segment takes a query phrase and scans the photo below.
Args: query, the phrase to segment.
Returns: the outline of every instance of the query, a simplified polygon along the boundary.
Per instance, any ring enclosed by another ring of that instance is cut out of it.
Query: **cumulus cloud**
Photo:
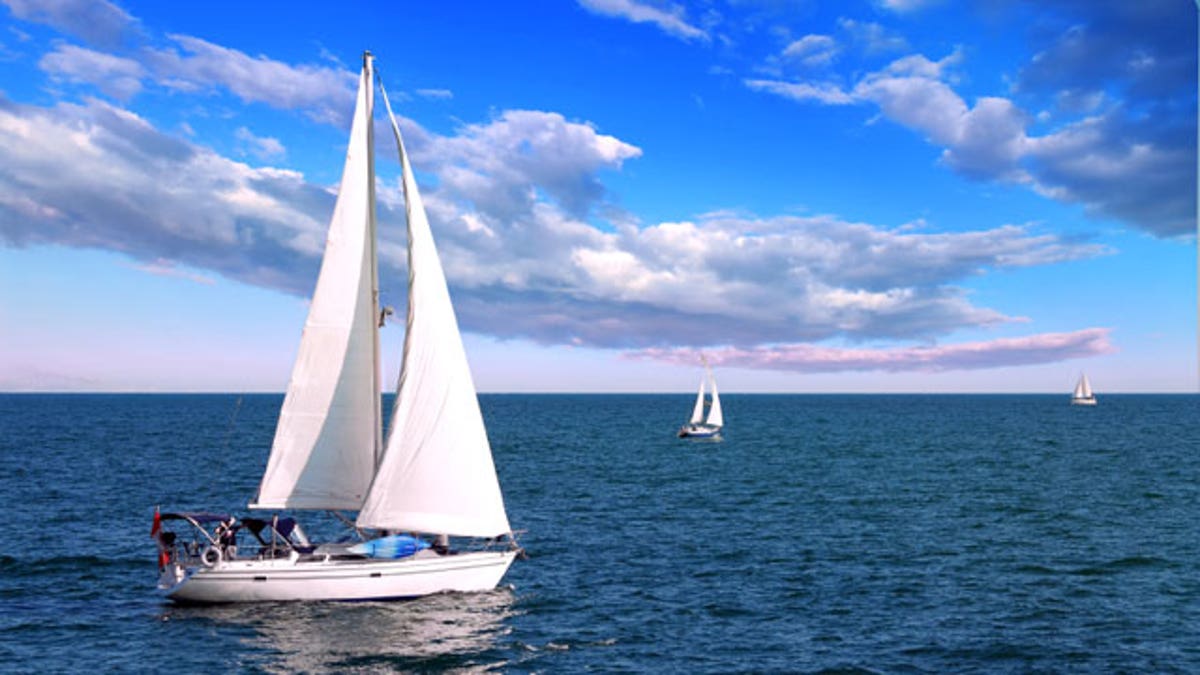
[[[1042,264],[1103,254],[1103,247],[1066,243],[1051,235],[1033,235],[1024,228],[1012,226],[977,232],[933,234],[885,229],[830,217],[747,218],[730,214],[713,214],[695,222],[666,223],[594,237],[591,245],[579,245],[572,252],[578,298],[620,303],[641,309],[637,321],[622,327],[607,346],[638,344],[758,344],[799,339],[820,340],[843,335],[857,339],[929,337],[966,327],[989,325],[1014,319],[993,310],[973,306],[955,282],[991,269]]]
[[[233,279],[302,294],[310,293],[333,197],[324,189],[306,183],[298,173],[273,169],[256,169],[224,158],[204,148],[161,133],[140,116],[94,99],[84,104],[61,103],[51,109],[0,102],[0,238],[9,245],[49,244],[115,250],[152,265],[163,259],[196,268],[212,270]]]
[[[271,137],[258,137],[246,127],[239,127],[235,132],[235,137],[238,141],[243,152],[263,160],[283,157],[286,153],[286,149],[278,139]]]
[[[1067,333],[1045,333],[1016,338],[1006,338],[941,346],[927,346],[868,349],[825,347],[808,344],[787,344],[750,348],[727,347],[703,350],[703,354],[711,364],[720,366],[816,373],[851,371],[917,372],[937,372],[1044,364],[1111,353],[1115,351],[1109,340],[1110,329],[1091,328]],[[692,349],[647,349],[628,353],[629,358],[663,361],[680,365],[693,365],[700,360],[700,351]]]
[[[350,116],[348,102],[353,101],[357,79],[356,74],[348,70],[315,65],[291,65],[261,56],[257,57],[186,35],[170,35],[178,48],[146,50],[141,57],[159,84],[173,89],[190,92],[202,92],[218,88],[226,90],[244,102],[262,103],[276,108],[303,110],[316,121],[345,125]]]
[[[655,346],[724,344],[744,347],[801,340],[933,338],[956,330],[1021,319],[973,304],[958,282],[991,270],[1054,263],[1105,254],[1107,249],[1013,226],[954,233],[925,233],[913,228],[887,229],[828,216],[763,218],[716,212],[691,221],[598,229],[584,217],[605,210],[606,200],[598,175],[641,153],[635,146],[553,113],[509,110],[487,123],[465,126],[452,136],[440,136],[404,120],[415,164],[436,178],[423,191],[463,326],[469,330],[548,343],[636,349]],[[152,266],[179,265],[302,295],[310,293],[334,196],[295,172],[248,166],[158,131],[137,115],[95,99],[83,105],[61,104],[52,109],[0,103],[0,236],[12,246],[40,243],[117,250]],[[379,185],[383,288],[403,288],[402,198],[394,180]]]
[[[1195,229],[1195,120],[1191,114],[1159,117],[1133,114],[1127,105],[1119,105],[1082,120],[1074,120],[1040,136],[1029,132],[1034,120],[1010,98],[986,96],[969,103],[953,89],[954,69],[962,57],[959,50],[936,62],[918,54],[898,59],[878,71],[865,74],[849,88],[825,81],[744,80],[746,87],[802,102],[815,102],[827,105],[874,104],[892,121],[921,133],[929,142],[943,148],[941,159],[946,165],[971,178],[1025,184],[1041,194],[1062,201],[1081,204],[1087,212],[1098,217],[1117,218],[1159,236],[1187,235]]]
[[[542,193],[554,200],[573,216],[582,217],[604,197],[605,190],[596,172],[606,168],[619,169],[624,161],[641,155],[641,150],[612,136],[600,134],[591,125],[567,121],[561,114],[540,111],[510,110],[489,123],[466,125],[454,136],[436,137],[417,131],[413,135],[414,161],[438,173],[443,191],[470,202],[481,215],[491,220],[508,221],[520,214],[529,213]]]
[[[109,0],[1,0],[16,18],[48,25],[60,31],[79,37],[92,44],[108,47],[116,46],[138,32],[138,21]]]
[[[60,44],[39,61],[39,67],[54,79],[91,84],[106,94],[120,100],[128,100],[141,91],[143,78],[147,73],[140,63],[134,60],[68,44]]]
[[[134,49],[126,56],[60,43],[39,61],[40,68],[56,80],[88,84],[121,101],[128,101],[151,83],[174,91],[204,94],[226,91],[246,103],[260,103],[279,109],[302,111],[317,121],[346,127],[357,84],[357,73],[343,68],[303,64],[294,65],[260,56],[256,57],[188,35],[170,35],[174,47]],[[418,93],[428,98],[448,98],[453,95],[447,90],[428,89]]]
[[[635,0],[578,0],[579,4],[587,10],[600,15],[625,19],[635,23],[651,23],[671,36],[685,40],[709,41],[710,37],[706,31],[688,22],[685,17],[685,9],[681,6],[669,3],[652,4]]]
[[[1196,81],[1196,32],[1194,22],[1186,20],[1187,12],[1173,0],[1144,0],[1134,3],[1117,0],[1065,0],[1050,4],[1038,4],[1039,20],[1032,28],[1030,38],[1037,51],[1029,63],[1020,71],[1016,86],[1025,93],[1096,92],[1116,89],[1137,101],[1159,102],[1181,96],[1194,100]]]

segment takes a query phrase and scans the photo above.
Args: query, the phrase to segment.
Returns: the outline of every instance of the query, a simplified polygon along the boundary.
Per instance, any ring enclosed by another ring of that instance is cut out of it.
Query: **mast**
[[[373,352],[372,385],[372,412],[374,417],[373,470],[377,470],[382,457],[382,419],[380,330],[385,320],[380,310],[379,291],[378,257],[374,154],[373,113],[374,79],[373,56],[368,49],[363,54],[363,70],[368,90],[367,140],[368,224],[368,232],[372,305],[372,316],[377,318],[376,327],[372,330]]]

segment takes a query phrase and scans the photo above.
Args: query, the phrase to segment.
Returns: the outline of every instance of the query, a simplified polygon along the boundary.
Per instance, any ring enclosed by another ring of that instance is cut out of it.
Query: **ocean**
[[[727,427],[721,442],[684,441],[673,435],[691,409],[694,395],[482,395],[481,400],[511,521],[527,551],[494,592],[389,603],[316,603],[198,608],[174,606],[155,595],[155,549],[149,530],[154,509],[244,511],[262,475],[282,395],[0,395],[0,489],[4,542],[0,555],[0,671],[285,672],[477,671],[550,672],[1199,672],[1200,652],[1200,397],[1188,395],[1101,395],[1097,408],[1069,407],[1067,395],[722,395]]]

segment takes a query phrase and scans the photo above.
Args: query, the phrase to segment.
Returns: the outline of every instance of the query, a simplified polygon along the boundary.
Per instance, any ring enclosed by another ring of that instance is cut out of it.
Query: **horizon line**
[[[721,396],[736,395],[852,395],[972,395],[991,396],[1038,395],[1070,397],[1071,391],[988,391],[966,390],[944,391],[875,391],[865,390],[843,391],[742,391],[721,391]],[[0,395],[218,395],[238,396],[247,395],[279,396],[286,395],[285,391],[252,390],[248,391],[186,390],[27,390],[0,390]],[[477,395],[693,395],[694,391],[684,390],[658,391],[478,391]],[[1098,397],[1113,395],[1200,395],[1198,391],[1144,390],[1112,390],[1098,393]],[[382,396],[396,395],[390,392],[381,392]]]

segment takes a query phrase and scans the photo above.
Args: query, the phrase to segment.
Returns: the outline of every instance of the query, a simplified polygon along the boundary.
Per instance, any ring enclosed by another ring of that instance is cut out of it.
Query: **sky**
[[[725,392],[1066,392],[1085,371],[1098,393],[1197,391],[1197,8],[1184,0],[867,0],[855,3],[802,0],[605,0],[432,3],[161,2],[124,0],[0,0],[0,391],[283,391],[288,381],[338,186],[363,49],[371,49],[400,121],[439,247],[478,389],[485,392],[646,392],[694,390],[705,355]],[[403,208],[394,146],[376,116],[382,300],[403,314],[406,272]],[[383,330],[385,381],[395,378],[404,331],[401,320]]]

